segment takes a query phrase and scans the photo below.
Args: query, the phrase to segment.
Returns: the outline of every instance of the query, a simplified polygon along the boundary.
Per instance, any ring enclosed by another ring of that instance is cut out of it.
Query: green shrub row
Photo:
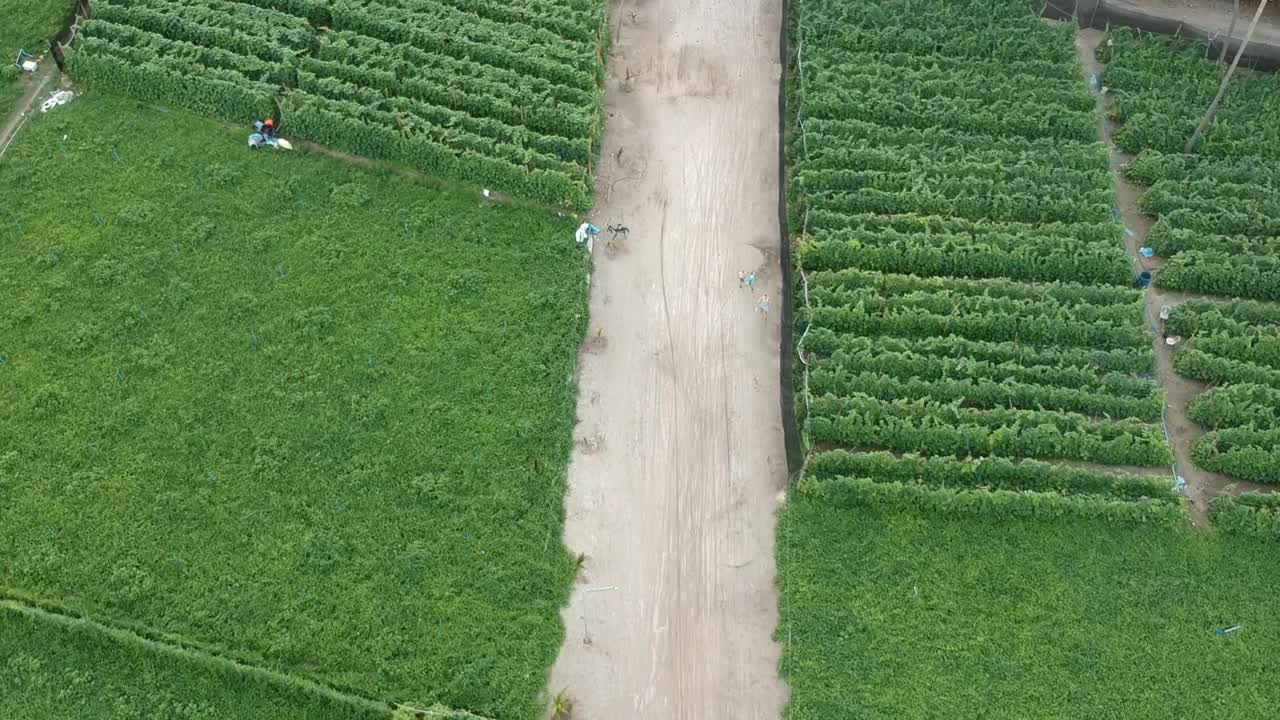
[[[1237,478],[1267,483],[1280,483],[1280,428],[1260,430],[1249,428],[1227,428],[1209,432],[1196,441],[1192,448],[1192,458],[1196,465],[1211,472],[1218,472]]]
[[[896,455],[885,452],[856,453],[838,449],[814,454],[805,463],[805,477],[816,480],[850,477],[871,478],[878,482],[914,483],[941,488],[1047,492],[1065,495],[1088,495],[1129,500],[1150,499],[1170,503],[1180,503],[1171,478],[1167,476],[1151,476],[1097,471],[1050,464],[1034,460],[1015,461],[999,457],[961,458],[942,456]]]
[[[1265,300],[1280,300],[1280,258],[1260,256],[1243,256],[1220,252],[1189,250],[1173,256],[1156,276],[1156,286],[1164,289],[1215,295],[1232,296]]]
[[[1174,333],[1186,336],[1213,331],[1228,334],[1242,334],[1250,332],[1280,332],[1280,305],[1244,299],[1225,301],[1192,298],[1172,307],[1166,326]]]
[[[1126,178],[1137,183],[1150,186],[1162,180],[1181,181],[1208,180],[1228,184],[1280,187],[1280,167],[1257,157],[1248,157],[1218,161],[1198,155],[1177,153],[1163,153],[1153,150],[1144,150],[1123,170]]]
[[[924,309],[937,313],[985,313],[1001,318],[1015,316],[1026,319],[1044,317],[1070,322],[1089,322],[1129,329],[1141,322],[1143,308],[1137,303],[1127,304],[1097,305],[1086,302],[1065,302],[1049,297],[1029,299],[999,295],[998,290],[984,294],[981,287],[976,289],[965,287],[953,278],[936,278],[939,282],[932,284],[913,283],[916,277],[881,274],[882,282],[868,281],[867,275],[877,276],[857,269],[818,273],[808,279],[810,305],[873,311],[892,311],[906,309]],[[886,296],[883,291],[902,288],[896,295]],[[895,278],[902,278],[904,282],[895,282]]]
[[[810,285],[823,285],[848,289],[873,288],[889,295],[906,295],[918,292],[943,292],[949,295],[972,296],[1041,302],[1051,300],[1062,306],[1121,306],[1129,308],[1135,318],[1139,317],[1137,308],[1142,305],[1142,295],[1134,289],[1087,285],[1071,282],[1057,282],[1032,285],[1014,280],[941,277],[929,277],[907,274],[885,273],[852,268],[844,269],[811,269],[802,264],[809,271],[806,276]],[[801,256],[807,251],[802,244],[797,250],[797,256]]]
[[[332,9],[333,28],[367,35],[393,43],[405,43],[426,51],[464,57],[524,74],[576,87],[592,87],[595,81],[594,56],[557,52],[554,44],[544,44],[529,38],[530,30],[511,27],[495,33],[474,32],[464,18],[448,24],[426,23],[413,11],[368,3],[358,6],[344,2],[335,4]]]
[[[1153,421],[1161,419],[1164,396],[1153,392],[1144,398],[1117,396],[1077,389],[1017,382],[1012,380],[996,381],[984,378],[923,378],[865,370],[855,365],[847,365],[837,360],[817,365],[809,370],[808,383],[809,391],[816,395],[832,394],[840,397],[864,393],[882,400],[917,399],[925,398],[944,403],[954,402],[965,408],[998,408],[1039,409],[1078,413],[1093,417],[1132,418]]]
[[[1004,366],[1024,367],[1034,370],[1045,367],[1056,368],[1064,372],[1095,369],[1103,373],[1150,373],[1154,360],[1149,346],[1141,347],[1104,349],[1088,347],[1039,346],[1009,341],[999,342],[973,340],[954,335],[910,337],[879,336],[870,338],[859,334],[840,334],[828,328],[811,327],[804,337],[804,352],[811,357],[830,356],[840,352],[859,353],[909,353],[923,357],[938,358],[958,363],[983,363]]]
[[[1042,110],[1092,112],[1096,103],[1078,78],[1073,81],[1057,82],[1034,76],[1019,75],[1009,70],[996,74],[983,74],[951,68],[914,67],[864,59],[859,63],[844,63],[830,57],[823,57],[821,62],[813,62],[803,65],[804,77],[796,79],[806,91],[819,97],[833,91],[854,91],[862,93],[894,93],[922,98],[949,97],[995,102],[1016,98],[1022,103]],[[797,92],[796,99],[803,102],[806,95]]]
[[[991,235],[1011,235],[1059,238],[1063,244],[1078,242],[1088,245],[1114,244],[1122,245],[1122,227],[1113,223],[1061,222],[1043,223],[998,222],[932,215],[907,215],[901,214],[881,215],[873,213],[843,213],[817,208],[804,208],[803,217],[811,233],[818,231],[864,230],[869,231],[892,230],[903,233],[916,234],[949,235],[962,234],[977,238],[985,238]]]
[[[872,146],[851,144],[848,139],[806,131],[804,140],[792,140],[793,155],[797,158],[792,164],[792,168],[872,170],[886,172],[921,172],[948,175],[973,173],[991,177],[1004,177],[1003,173],[1018,176],[1044,177],[1046,172],[1042,156],[1022,148],[1005,149],[984,144],[973,149],[959,145],[920,142],[895,143],[879,142]],[[1100,159],[1099,146],[1069,145],[1064,148],[1054,148],[1054,169],[1065,172],[1090,190],[1109,182],[1107,166]]]
[[[512,102],[513,91],[502,84],[455,75],[449,71],[425,66],[400,76],[394,72],[371,67],[362,61],[363,55],[348,45],[326,45],[321,50],[321,58],[304,58],[300,64],[301,68],[320,76],[331,76],[371,89],[420,100],[480,117],[494,119],[514,127],[525,127],[534,132],[566,138],[581,138],[584,143],[592,131],[592,104],[572,105],[558,102],[548,97],[531,99],[527,105]]]
[[[79,47],[67,54],[69,70],[77,79],[88,85],[104,87],[145,101],[173,103],[190,110],[240,124],[247,124],[256,118],[274,113],[274,86],[254,81],[231,71],[208,68],[201,74],[192,74],[190,65],[162,57],[140,64],[108,54],[104,50],[104,44],[87,44],[82,52]]]
[[[1082,495],[1064,495],[1053,492],[1039,492],[937,488],[902,482],[879,482],[863,478],[843,478],[821,482],[803,481],[796,487],[798,492],[820,498],[836,507],[867,507],[884,510],[991,518],[1001,520],[1025,518],[1043,520],[1083,518],[1121,523],[1144,523],[1172,527],[1183,525],[1188,520],[1185,510],[1177,504],[1146,499],[1134,501]]]
[[[1280,372],[1248,361],[1243,361],[1211,354],[1200,350],[1194,343],[1175,355],[1174,367],[1176,371],[1185,377],[1211,383],[1248,383],[1280,389]]]
[[[809,322],[817,326],[841,332],[865,335],[891,335],[903,337],[923,337],[957,335],[971,340],[1024,343],[1093,348],[1140,348],[1149,346],[1150,340],[1139,327],[1107,325],[1094,321],[1074,321],[1061,317],[1035,316],[1030,317],[998,315],[984,312],[966,313],[950,311],[937,312],[914,307],[886,308],[850,307],[816,307],[797,309],[797,322],[802,326]]]
[[[1280,541],[1280,511],[1268,503],[1265,507],[1245,500],[1250,494],[1238,496],[1220,495],[1211,504],[1210,515],[1215,527],[1225,532],[1265,538]],[[1265,497],[1279,497],[1274,495]]]
[[[204,10],[198,7],[188,9],[178,3],[173,3],[171,12],[162,12],[151,8],[129,6],[107,2],[94,2],[93,17],[118,24],[131,26],[170,38],[208,47],[214,47],[275,62],[288,62],[299,51],[313,47],[314,37],[294,28],[281,28],[266,20],[242,20],[233,24],[223,24],[232,15]]]
[[[1262,385],[1240,383],[1210,389],[1196,397],[1189,403],[1189,416],[1203,427],[1213,429],[1242,426],[1249,426],[1265,429],[1280,427],[1280,390]]]
[[[1044,161],[1061,162],[1063,166],[1075,169],[1089,169],[1082,157],[1093,156],[1099,160],[1094,166],[1107,168],[1108,158],[1106,147],[1094,139],[1073,141],[1054,138],[1029,138],[1017,135],[1005,135],[959,130],[942,125],[900,125],[891,121],[881,124],[851,116],[832,119],[803,117],[803,131],[792,134],[790,155],[795,162],[818,154],[822,149],[858,146],[915,146],[937,149],[940,154],[949,150],[973,153],[978,157],[985,153],[995,153]]]
[[[1129,399],[1148,400],[1158,395],[1158,386],[1154,380],[1140,378],[1128,373],[1103,371],[1093,364],[1039,364],[1011,361],[993,362],[968,355],[962,356],[934,355],[918,352],[915,346],[900,341],[850,337],[847,342],[830,352],[827,359],[814,361],[815,368],[821,368],[829,364],[854,371],[876,373],[899,377],[939,380],[948,379],[983,380],[1059,388]]]
[[[1165,257],[1172,257],[1184,251],[1201,251],[1209,253],[1226,253],[1246,260],[1247,256],[1264,256],[1271,255],[1280,256],[1280,238],[1251,237],[1242,235],[1223,235],[1195,230],[1177,228],[1165,221],[1158,221],[1147,236],[1147,243],[1158,256]]]
[[[522,127],[510,125],[488,116],[477,116],[406,95],[389,96],[356,82],[333,76],[317,76],[308,70],[299,71],[297,88],[301,91],[329,99],[350,101],[372,108],[381,109],[400,117],[403,123],[425,122],[439,139],[447,144],[469,143],[470,148],[480,153],[490,142],[495,156],[521,156],[532,153],[527,161],[531,166],[571,173],[585,172],[590,157],[586,137],[577,140],[536,132]],[[303,62],[305,68],[318,67],[322,61]]]
[[[996,221],[1039,222],[1065,222],[1074,219],[1097,220],[1109,216],[1110,204],[1099,202],[1101,195],[1083,198],[1089,205],[1083,205],[1080,199],[1054,198],[1035,194],[1030,187],[1025,193],[1009,193],[994,195],[982,188],[979,182],[944,182],[911,190],[889,191],[868,188],[852,192],[810,198],[804,207],[847,214],[875,213],[888,215],[905,214],[956,216],[972,219],[989,218]]]
[[[1120,286],[1132,286],[1133,275],[1127,258],[1119,247],[1091,249],[1085,248],[1074,249],[1053,243],[1045,250],[1030,242],[1022,247],[1006,248],[957,236],[890,236],[866,234],[860,239],[827,236],[803,244],[796,257],[805,268],[814,270],[853,268],[889,273],[976,278],[1002,278],[1025,281],[1048,282],[1081,282]]]
[[[1028,112],[1025,104],[1006,100],[989,101],[949,97],[918,98],[907,95],[884,96],[878,93],[864,93],[852,90],[832,91],[805,100],[803,108],[806,117],[840,120],[852,117],[879,124],[921,128],[942,127],[960,132],[1020,136],[1031,139],[1044,138],[1090,143],[1096,139],[1096,123],[1092,112],[1064,110],[1047,113]]]
[[[402,162],[431,175],[456,179],[469,184],[498,189],[505,193],[555,206],[583,210],[590,206],[589,190],[583,178],[548,169],[532,169],[473,150],[447,146],[411,128],[400,128],[394,115],[363,107],[355,103],[328,100],[303,93],[292,93],[283,98],[282,107],[291,135],[371,158]]]
[[[1105,173],[1080,171],[1006,162],[981,163],[961,160],[950,164],[940,160],[934,162],[926,162],[901,170],[885,170],[861,168],[842,163],[800,161],[793,166],[792,175],[796,190],[811,194],[855,191],[868,188],[890,191],[910,190],[923,182],[931,188],[951,187],[962,192],[971,192],[979,188],[993,194],[1026,194],[1034,192],[1045,197],[1069,192],[1079,194],[1082,202],[1096,202],[1087,198],[1093,194],[1103,194],[1100,188],[1107,187]]]
[[[973,409],[941,404],[924,399],[886,401],[863,395],[837,397],[829,395],[811,399],[807,421],[809,434],[813,441],[933,455],[1065,458],[1115,465],[1158,467],[1171,463],[1171,456],[1159,425],[1129,420],[1095,420],[1076,414],[1045,410]]]

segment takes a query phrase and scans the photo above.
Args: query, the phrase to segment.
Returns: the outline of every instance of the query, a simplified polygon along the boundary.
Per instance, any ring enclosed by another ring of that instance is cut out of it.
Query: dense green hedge
[[[1212,502],[1210,512],[1214,525],[1224,532],[1256,536],[1280,541],[1280,505],[1271,500],[1253,501],[1249,493],[1238,497],[1227,495],[1221,495]],[[1280,496],[1272,495],[1263,497],[1276,498]]]
[[[822,498],[838,507],[869,507],[887,510],[977,516],[996,518],[1025,518],[1050,519],[1079,517],[1115,522],[1149,523],[1166,526],[1178,526],[1187,522],[1187,515],[1179,504],[1150,500],[1121,500],[1085,495],[1068,496],[1050,492],[1016,492],[1005,490],[985,490],[937,488],[911,483],[891,482],[887,483],[861,478],[841,478],[819,482],[802,481],[797,488],[799,493]]]
[[[1268,483],[1280,483],[1280,427],[1261,430],[1249,428],[1228,428],[1207,433],[1192,446],[1192,458],[1197,465],[1212,472],[1219,472],[1242,479]]]
[[[1033,460],[1014,461],[1000,457],[960,458],[945,456],[894,455],[886,452],[870,452],[856,453],[838,449],[814,454],[805,464],[807,478],[822,480],[844,477],[868,478],[878,482],[917,483],[941,488],[1049,492],[1067,495],[1090,495],[1129,500],[1150,499],[1172,503],[1180,502],[1170,478],[1095,471],[1049,464]]]

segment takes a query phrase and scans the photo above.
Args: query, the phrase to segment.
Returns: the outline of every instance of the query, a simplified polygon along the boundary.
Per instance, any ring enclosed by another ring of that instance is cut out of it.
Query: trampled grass
[[[533,717],[563,633],[559,617],[574,567],[561,543],[562,499],[574,411],[573,365],[585,322],[585,259],[573,241],[574,221],[311,155],[248,151],[244,130],[93,93],[30,123],[0,165],[0,187],[11,189],[0,211],[0,285],[6,293],[0,327],[0,594],[35,598],[119,623],[133,623],[225,649],[244,660],[404,702],[445,704],[504,719]]]
[[[1274,543],[1195,531],[1089,522],[926,516],[828,505],[822,500],[794,492],[779,521],[780,640],[786,647],[783,672],[790,686],[789,720],[970,718],[1007,719],[1160,719],[1182,717],[1249,720],[1280,704],[1275,648],[1280,646],[1280,600],[1275,592],[1276,555]],[[1214,632],[1235,625],[1241,629],[1222,636]]]

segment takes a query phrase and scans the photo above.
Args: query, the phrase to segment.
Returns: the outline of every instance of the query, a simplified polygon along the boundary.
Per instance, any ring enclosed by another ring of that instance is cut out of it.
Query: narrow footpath
[[[778,109],[782,4],[771,0],[619,0],[611,7],[614,37],[606,97],[606,124],[591,220],[603,230],[596,242],[590,301],[591,321],[579,365],[578,423],[568,481],[566,546],[587,556],[564,617],[567,636],[548,689],[573,699],[573,718],[725,720],[778,719],[787,693],[777,673],[780,650],[772,638],[778,619],[773,548],[775,517],[787,478],[779,400],[779,317],[782,304],[778,207]],[[755,272],[756,288],[739,287],[738,271]],[[611,243],[606,225],[625,225],[630,231]],[[763,294],[770,296],[767,314],[757,304]]]
[[[1183,302],[1188,296],[1182,293],[1165,291],[1155,287],[1154,279],[1165,261],[1157,257],[1145,258],[1140,255],[1139,248],[1146,246],[1146,238],[1155,220],[1141,211],[1140,200],[1145,191],[1127,180],[1122,171],[1134,158],[1114,147],[1112,136],[1117,127],[1106,111],[1111,99],[1108,94],[1098,92],[1099,135],[1110,151],[1112,173],[1114,177],[1119,221],[1125,229],[1126,250],[1135,264],[1135,272],[1150,271],[1153,281],[1144,294],[1147,323],[1156,332],[1153,343],[1157,367],[1157,379],[1166,395],[1164,417],[1165,429],[1176,462],[1170,473],[1186,480],[1185,494],[1193,521],[1199,527],[1209,527],[1208,512],[1212,499],[1227,486],[1234,485],[1238,491],[1268,489],[1264,486],[1205,471],[1193,464],[1190,450],[1205,431],[1187,414],[1190,401],[1207,388],[1206,384],[1182,377],[1173,370],[1173,359],[1182,342],[1175,347],[1165,343],[1160,312],[1165,305],[1171,308]],[[1095,77],[1100,91],[1103,66],[1096,60],[1096,51],[1103,40],[1103,31],[1096,29],[1080,29],[1077,35],[1077,54],[1087,82]]]

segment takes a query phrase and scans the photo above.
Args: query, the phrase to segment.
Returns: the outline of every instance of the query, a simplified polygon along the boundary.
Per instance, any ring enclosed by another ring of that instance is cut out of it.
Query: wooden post
[[[1250,41],[1268,3],[1268,0],[1261,0],[1257,11],[1249,27],[1245,37],[1237,51],[1232,63],[1222,81],[1216,95],[1202,120],[1191,138],[1187,142],[1183,152],[1191,153],[1204,131],[1212,121],[1216,113],[1230,81],[1244,53],[1246,47]]]

